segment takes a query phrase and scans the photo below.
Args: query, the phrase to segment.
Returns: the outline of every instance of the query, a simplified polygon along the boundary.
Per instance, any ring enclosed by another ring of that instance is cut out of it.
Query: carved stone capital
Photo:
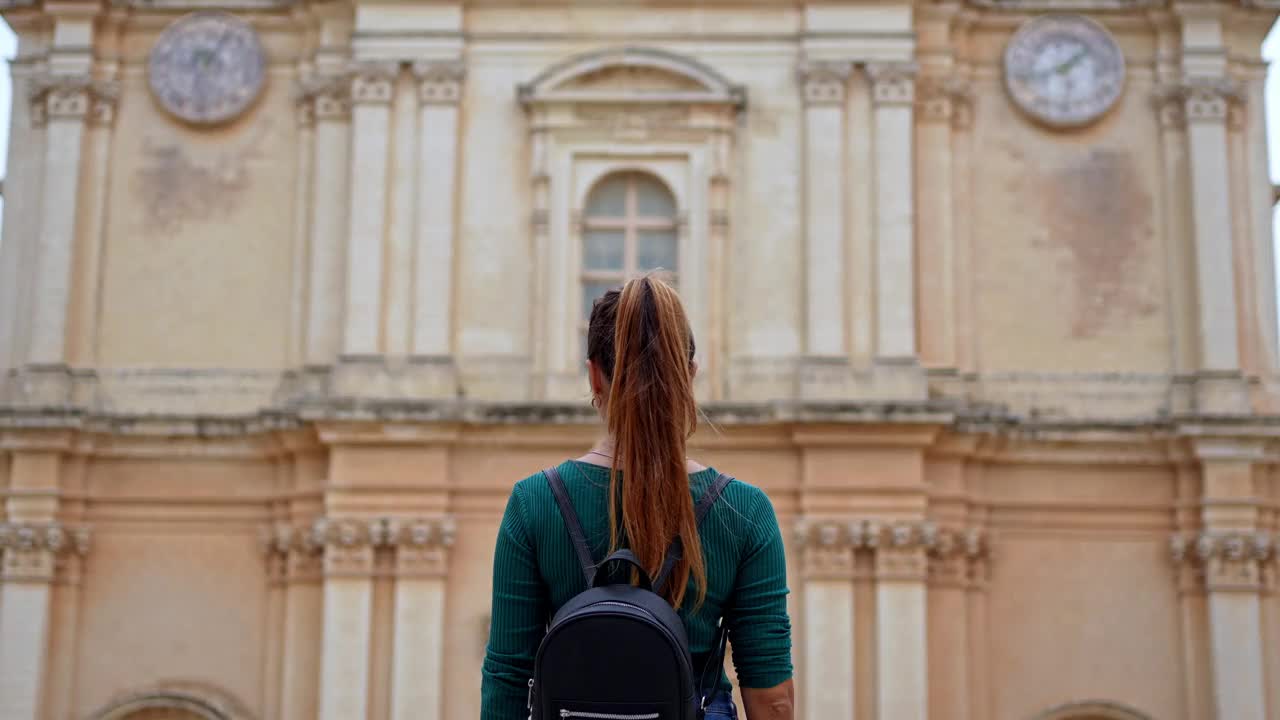
[[[413,64],[412,70],[418,82],[420,104],[432,104],[455,105],[460,101],[462,85],[465,75],[465,65],[460,61],[442,61],[432,62],[420,61]]]
[[[398,63],[384,62],[364,62],[353,64],[350,69],[350,100],[353,105],[389,105],[394,98],[395,81],[399,68]]]
[[[399,522],[391,540],[395,550],[395,572],[398,577],[444,577],[447,573],[448,550],[454,543],[456,528],[454,520],[447,516],[432,518],[423,518]]]
[[[116,109],[121,94],[119,82],[112,80],[110,81],[101,81],[94,84],[90,99],[90,106],[88,119],[91,125],[102,127],[110,127],[114,122]]]
[[[351,79],[347,73],[314,73],[305,75],[299,79],[295,87],[294,95],[298,108],[299,124],[308,124],[316,120],[346,120],[350,115]]]
[[[32,125],[40,126],[57,119],[108,124],[114,119],[114,111],[120,95],[118,82],[96,80],[88,75],[54,75],[46,73],[29,78],[27,88],[32,114]]]
[[[798,68],[798,77],[803,91],[802,95],[806,105],[820,106],[825,105],[840,105],[845,103],[848,80],[852,72],[853,63],[845,61],[807,61]]]
[[[308,528],[279,524],[263,532],[263,544],[268,556],[268,573],[278,564],[282,575],[290,580],[309,580],[321,574],[330,577],[353,576],[372,576],[377,568],[385,568],[379,557],[393,559],[396,576],[443,577],[447,570],[447,552],[454,542],[457,527],[452,517],[444,515],[425,518],[382,517],[369,520],[317,518]]]
[[[942,527],[932,521],[882,521],[877,519],[821,520],[802,519],[797,528],[797,539],[803,552],[803,571],[807,579],[853,579],[857,554],[864,553],[870,558],[876,580],[948,583],[965,587],[979,585],[985,581],[989,551],[987,539],[980,529]]]
[[[873,104],[877,106],[910,106],[915,100],[915,80],[918,70],[916,64],[907,62],[893,62],[891,63],[870,63],[865,66],[865,71],[871,83]]]
[[[67,528],[57,522],[44,523],[0,523],[0,553],[3,557],[0,579],[8,582],[19,581],[51,582],[57,579],[74,582],[78,580],[80,561],[89,551],[90,537],[89,529],[83,527]]]
[[[802,573],[806,579],[820,580],[824,579],[853,580],[855,567],[855,552],[866,547],[864,524],[858,521],[814,520],[803,519],[796,527],[796,538],[802,550]]]
[[[1171,559],[1181,571],[1183,590],[1196,590],[1202,585],[1208,592],[1255,592],[1262,589],[1265,580],[1274,576],[1280,544],[1280,536],[1261,531],[1250,532],[1236,531],[1202,531],[1194,535],[1177,534],[1171,537],[1169,545]]]
[[[930,584],[977,589],[985,587],[989,565],[989,543],[987,537],[980,528],[938,528],[933,541],[926,544],[929,561],[928,576]]]
[[[958,129],[970,127],[972,120],[973,97],[971,88],[968,82],[954,77],[931,77],[921,79],[916,86],[916,107],[921,121],[928,123],[949,123]]]
[[[1187,122],[1219,122],[1226,123],[1231,115],[1232,108],[1242,106],[1245,101],[1245,94],[1238,81],[1228,77],[1213,78],[1189,77],[1177,82],[1164,84],[1157,87],[1153,97],[1162,127],[1169,128],[1181,127]]]

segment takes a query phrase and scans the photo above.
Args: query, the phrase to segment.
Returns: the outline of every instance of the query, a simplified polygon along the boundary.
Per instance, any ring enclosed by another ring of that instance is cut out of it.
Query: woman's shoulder
[[[718,470],[712,477],[719,473],[729,476],[731,480],[725,487],[720,498],[712,508],[710,517],[716,518],[722,522],[754,528],[759,524],[776,525],[776,519],[771,500],[764,490],[748,481]]]
[[[756,485],[733,474],[714,468],[708,468],[714,471],[711,476],[724,475],[731,479],[724,489],[723,496],[750,500],[756,503],[769,501],[766,493]]]

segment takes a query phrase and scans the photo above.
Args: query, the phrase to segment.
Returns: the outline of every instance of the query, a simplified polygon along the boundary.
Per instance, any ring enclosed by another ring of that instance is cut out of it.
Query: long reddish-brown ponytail
[[[610,511],[611,545],[616,549],[624,540],[652,577],[657,575],[672,540],[679,538],[684,549],[662,594],[676,607],[681,607],[691,575],[696,583],[698,605],[706,594],[706,570],[701,550],[686,467],[686,441],[696,428],[697,410],[693,387],[694,340],[678,293],[661,280],[650,275],[631,280],[619,291],[610,291],[593,306],[588,333],[588,358],[609,377],[606,425],[616,444],[610,476]],[[620,484],[616,470],[622,470],[625,480]]]

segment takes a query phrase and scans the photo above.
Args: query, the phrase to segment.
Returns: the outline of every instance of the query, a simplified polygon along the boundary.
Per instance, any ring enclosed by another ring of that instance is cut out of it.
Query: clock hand
[[[1088,51],[1082,50],[1066,62],[1060,65],[1056,69],[1057,74],[1066,74],[1086,56],[1087,52]]]

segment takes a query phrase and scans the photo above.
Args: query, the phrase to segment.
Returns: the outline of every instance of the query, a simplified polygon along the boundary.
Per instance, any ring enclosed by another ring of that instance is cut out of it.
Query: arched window
[[[675,286],[678,282],[678,241],[676,205],[674,197],[662,182],[650,175],[638,172],[626,172],[608,176],[599,182],[589,193],[583,212],[582,255],[582,309],[580,327],[582,355],[585,359],[585,330],[594,301],[609,289],[619,287],[627,278],[653,270],[661,270],[663,279]]]
[[[1147,716],[1133,709],[1120,704],[1108,701],[1095,701],[1071,702],[1048,710],[1036,716],[1034,720],[1150,720]]]

